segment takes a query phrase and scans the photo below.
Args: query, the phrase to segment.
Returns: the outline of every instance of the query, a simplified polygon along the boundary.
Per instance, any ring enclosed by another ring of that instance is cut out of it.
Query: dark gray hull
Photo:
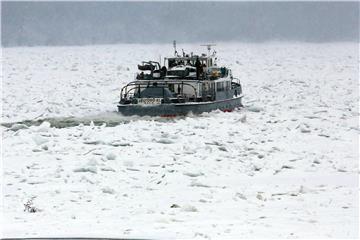
[[[193,102],[177,104],[167,104],[153,105],[145,106],[147,105],[129,104],[118,104],[118,112],[126,116],[136,115],[141,116],[162,116],[166,117],[177,116],[182,116],[186,115],[191,112],[194,114],[199,114],[205,112],[210,112],[218,109],[224,111],[231,111],[237,108],[242,106],[241,100],[243,96],[239,96],[231,99],[209,102],[199,102],[193,103]]]

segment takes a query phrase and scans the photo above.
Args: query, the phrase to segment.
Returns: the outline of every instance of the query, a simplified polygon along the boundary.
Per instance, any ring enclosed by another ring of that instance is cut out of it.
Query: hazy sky
[[[181,42],[251,41],[269,41],[273,40],[296,41],[324,42],[331,41],[359,41],[359,2],[216,2],[1,2],[2,33],[2,46],[35,45],[69,45],[127,43],[146,43],[163,42],[170,43],[175,39]]]

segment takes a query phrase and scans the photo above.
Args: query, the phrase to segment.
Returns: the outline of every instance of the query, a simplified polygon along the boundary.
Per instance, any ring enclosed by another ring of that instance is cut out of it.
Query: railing
[[[120,96],[120,101],[126,101],[132,99],[134,96],[134,91],[136,91],[136,89],[145,89],[148,87],[153,86],[157,88],[162,88],[162,98],[165,99],[165,89],[169,89],[167,84],[181,84],[181,98],[185,98],[184,96],[183,89],[184,91],[184,86],[189,86],[193,89],[194,93],[194,99],[197,99],[198,97],[197,93],[197,89],[192,85],[183,81],[174,81],[166,82],[168,81],[163,82],[153,81],[154,82],[148,81],[141,82],[139,81],[134,81],[129,83],[121,89]],[[141,98],[141,90],[139,93],[139,97]],[[193,81],[196,83],[199,81]],[[156,85],[153,84],[156,83]],[[186,98],[189,99],[191,98]]]
[[[240,84],[240,79],[238,78],[233,77],[232,80],[237,80],[235,82],[235,83]],[[235,81],[231,81],[233,82]]]
[[[236,78],[232,78],[232,81],[233,84],[234,82],[235,86],[234,88],[232,84],[232,86],[233,90],[235,87],[235,96],[239,95],[237,94],[242,94],[242,86],[240,82],[240,79]],[[236,90],[239,89],[239,92]],[[237,80],[235,81],[233,81],[233,80]]]

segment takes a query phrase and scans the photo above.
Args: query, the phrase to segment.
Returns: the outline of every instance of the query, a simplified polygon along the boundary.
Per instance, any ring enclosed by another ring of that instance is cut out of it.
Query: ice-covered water
[[[233,44],[218,44],[219,63],[230,66],[243,83],[245,108],[229,113],[218,111],[180,118],[124,117],[115,113],[120,86],[132,80],[137,63],[143,60],[157,59],[172,51],[171,45],[118,45],[110,46],[10,48],[3,49],[2,143],[3,151],[2,205],[3,219],[3,237],[70,236],[164,238],[221,238],[258,237],[269,238],[306,237],[313,238],[342,237],[357,237],[359,232],[358,157],[359,115],[358,44],[350,43],[312,44],[296,43]],[[198,46],[188,45],[183,48],[193,52]]]

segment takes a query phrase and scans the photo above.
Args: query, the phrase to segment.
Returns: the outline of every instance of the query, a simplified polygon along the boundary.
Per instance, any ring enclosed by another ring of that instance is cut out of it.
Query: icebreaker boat
[[[130,82],[121,89],[120,100],[118,106],[118,112],[124,115],[155,116],[161,116],[168,117],[186,115],[191,112],[195,114],[212,111],[218,109],[225,111],[230,111],[242,106],[241,100],[243,96],[242,89],[239,79],[234,78],[230,69],[226,67],[218,67],[216,61],[217,59],[215,51],[210,55],[212,44],[207,44],[208,54],[195,55],[192,53],[179,55],[176,50],[176,43],[174,40],[174,56],[165,58],[163,66],[158,62],[152,61],[142,62],[138,67],[140,72],[136,74],[135,81]]]

